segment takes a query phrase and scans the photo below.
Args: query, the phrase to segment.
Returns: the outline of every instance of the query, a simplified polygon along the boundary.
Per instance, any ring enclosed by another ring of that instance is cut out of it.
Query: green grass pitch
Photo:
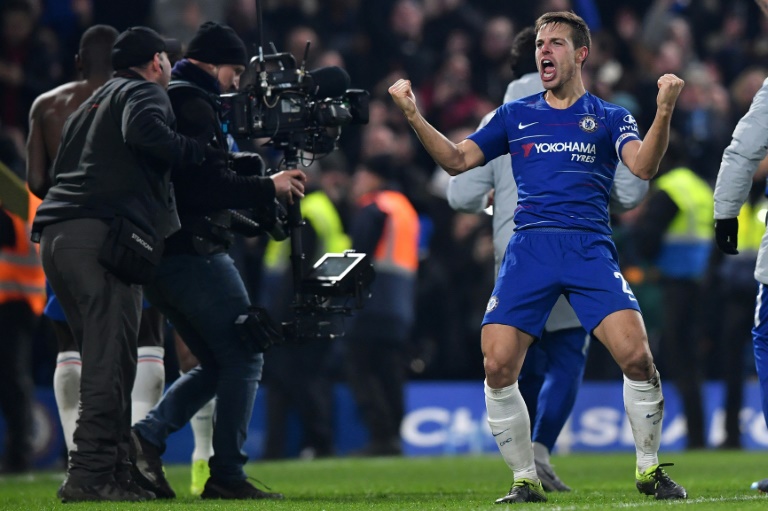
[[[509,470],[498,455],[423,458],[333,459],[310,461],[259,462],[247,465],[247,473],[286,495],[285,500],[264,502],[222,501],[202,501],[189,495],[189,466],[173,465],[166,468],[168,477],[178,494],[177,500],[140,503],[91,503],[61,504],[54,495],[64,475],[60,472],[38,472],[32,475],[0,478],[0,511],[159,510],[296,510],[301,511],[392,510],[499,510],[493,501],[507,492],[511,483]],[[709,451],[679,452],[662,455],[661,462],[675,462],[669,469],[670,476],[688,489],[688,501],[658,501],[638,493],[634,486],[634,456],[630,453],[553,455],[553,463],[562,479],[575,490],[569,493],[549,494],[549,503],[516,505],[515,509],[586,510],[644,509],[735,510],[763,510],[768,508],[768,495],[761,495],[749,488],[751,482],[768,476],[768,457],[765,452]]]

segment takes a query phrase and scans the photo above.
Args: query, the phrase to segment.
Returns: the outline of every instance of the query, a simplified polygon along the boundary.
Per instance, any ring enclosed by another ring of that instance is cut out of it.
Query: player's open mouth
[[[541,74],[542,79],[546,81],[552,80],[556,75],[556,69],[552,61],[548,59],[543,59],[540,64]]]

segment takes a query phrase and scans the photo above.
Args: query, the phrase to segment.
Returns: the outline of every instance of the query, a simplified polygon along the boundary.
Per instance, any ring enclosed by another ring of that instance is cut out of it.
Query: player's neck
[[[552,108],[559,109],[567,109],[586,93],[586,90],[582,82],[579,80],[561,86],[554,89],[547,90],[544,95],[544,99]]]

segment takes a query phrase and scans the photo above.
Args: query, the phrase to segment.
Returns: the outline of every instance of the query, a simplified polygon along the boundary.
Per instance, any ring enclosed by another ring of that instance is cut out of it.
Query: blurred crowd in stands
[[[658,76],[672,72],[687,81],[672,121],[682,148],[682,164],[714,186],[721,158],[736,124],[768,74],[768,21],[751,0],[543,0],[535,2],[504,2],[484,0],[261,0],[262,21],[255,0],[4,0],[0,36],[0,160],[23,178],[29,109],[36,96],[75,77],[74,58],[81,33],[95,23],[109,24],[121,31],[132,25],[148,25],[168,36],[188,41],[202,21],[223,21],[235,29],[253,56],[261,43],[268,54],[271,41],[279,51],[291,52],[300,63],[310,40],[307,69],[337,64],[348,71],[353,87],[367,89],[371,95],[369,124],[344,129],[338,151],[309,170],[327,177],[346,226],[350,221],[349,193],[353,173],[360,162],[384,155],[397,187],[407,195],[420,216],[421,232],[415,327],[408,342],[410,379],[483,379],[483,366],[479,342],[480,324],[494,279],[491,217],[451,211],[444,196],[448,177],[424,152],[386,90],[400,76],[412,80],[420,106],[432,124],[458,141],[476,129],[481,118],[501,103],[508,83],[514,78],[508,63],[510,46],[516,33],[546,11],[573,10],[587,21],[592,31],[592,50],[585,67],[585,87],[595,95],[626,107],[636,118],[642,134],[654,116]],[[721,328],[728,293],[740,292],[747,296],[749,316],[757,285],[752,278],[754,263],[725,268],[719,251],[713,250],[707,273],[699,281],[702,304],[689,321],[702,362],[698,370],[704,379],[724,379],[723,354],[736,350],[744,379],[752,375],[749,322],[745,328]],[[612,219],[624,273],[639,298],[661,375],[674,379],[659,343],[661,326],[660,274],[638,245],[644,242],[633,229],[644,206]],[[255,297],[259,286],[264,239],[240,240],[234,255]],[[43,322],[36,348],[36,382],[46,386],[51,378],[56,348]],[[600,343],[593,343],[585,378],[619,380],[620,373]],[[756,200],[763,196],[765,182],[762,178],[754,183]],[[330,375],[341,375],[333,355],[328,360]],[[265,147],[264,156],[274,164],[280,155]],[[168,375],[175,375],[170,361]]]

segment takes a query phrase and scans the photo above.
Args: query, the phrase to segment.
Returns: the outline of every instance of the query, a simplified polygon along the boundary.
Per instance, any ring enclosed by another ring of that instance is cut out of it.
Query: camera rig
[[[222,130],[236,138],[268,138],[267,144],[283,152],[280,170],[298,168],[300,151],[310,153],[317,158],[336,150],[342,126],[368,123],[368,91],[349,88],[349,76],[342,68],[329,67],[306,71],[305,66],[309,49],[308,41],[301,65],[297,67],[295,58],[290,53],[278,53],[273,47],[273,54],[264,55],[261,45],[248,65],[256,70],[256,80],[239,92],[220,95]],[[339,319],[362,307],[374,274],[373,266],[367,254],[350,251],[324,254],[304,276],[302,268],[304,258],[300,230],[304,224],[299,199],[286,206],[276,200],[272,204],[250,211],[249,215],[235,214],[232,221],[250,228],[251,236],[267,232],[277,241],[290,239],[290,263],[293,286],[293,320],[280,323],[273,320],[265,308],[253,307],[236,319],[236,325],[243,339],[261,352],[276,344],[339,337],[344,335]],[[260,21],[261,14],[257,1],[257,12]]]
[[[362,308],[370,285],[376,275],[368,255],[350,250],[339,253],[325,253],[305,275],[301,269],[305,255],[303,251],[300,230],[305,223],[302,217],[299,200],[295,200],[287,209],[287,220],[285,227],[291,246],[290,265],[293,288],[293,300],[291,304],[294,315],[292,320],[280,323],[275,322],[264,307],[251,306],[247,313],[239,316],[235,322],[244,341],[253,343],[257,350],[264,351],[274,345],[286,342],[299,342],[317,339],[330,339],[343,336],[344,332],[338,318],[351,315],[353,310]],[[297,148],[291,147],[287,149],[282,168],[298,168]]]

